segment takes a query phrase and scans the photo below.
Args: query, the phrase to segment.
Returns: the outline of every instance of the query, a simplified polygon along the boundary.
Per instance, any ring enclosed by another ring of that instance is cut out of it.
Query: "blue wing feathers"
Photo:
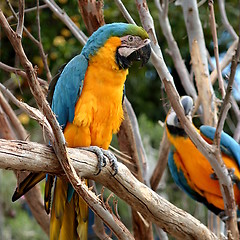
[[[240,167],[240,147],[238,143],[230,136],[224,132],[222,132],[221,137],[220,146],[222,151],[229,156],[234,158],[239,167]],[[200,128],[200,130],[201,134],[202,134],[208,138],[213,141],[216,129],[215,128],[210,126],[202,125]]]
[[[81,54],[76,56],[66,65],[61,74],[56,85],[52,103],[52,110],[56,115],[60,125],[65,128],[67,122],[73,122],[75,109],[75,105],[81,93],[83,86],[85,74],[88,66],[88,62],[86,58]]]
[[[199,195],[198,193],[191,189],[187,182],[187,180],[184,175],[183,171],[181,169],[177,169],[177,167],[174,160],[175,156],[173,155],[177,154],[177,153],[171,150],[169,153],[168,160],[168,165],[172,176],[176,184],[192,198],[199,201],[198,195]]]

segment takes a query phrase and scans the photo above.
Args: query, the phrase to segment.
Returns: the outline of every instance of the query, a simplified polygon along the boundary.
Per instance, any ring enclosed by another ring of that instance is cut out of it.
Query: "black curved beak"
[[[190,115],[193,108],[193,99],[191,97],[187,96],[183,96],[181,99],[181,102],[184,109],[185,116],[186,116]]]
[[[148,61],[150,57],[151,53],[151,48],[149,43],[144,46],[138,49],[132,53],[127,58],[130,62],[139,61],[143,62],[142,63],[142,66],[146,64]]]
[[[150,57],[151,53],[150,41],[149,39],[145,39],[144,42],[144,44],[142,45],[130,54],[129,56],[125,57],[120,55],[118,51],[116,53],[116,61],[120,68],[126,69],[130,67],[135,61],[140,61],[142,62],[142,66],[146,64],[148,61]]]
[[[182,127],[180,122],[176,114],[172,108],[170,111],[170,112],[167,117],[166,122],[167,127],[170,133],[174,135],[183,136],[187,136],[186,132],[185,131]],[[182,98],[181,96],[181,104],[184,110],[184,113],[187,118],[191,121],[192,121],[192,116],[193,104],[193,100],[191,97],[187,96],[183,96]]]

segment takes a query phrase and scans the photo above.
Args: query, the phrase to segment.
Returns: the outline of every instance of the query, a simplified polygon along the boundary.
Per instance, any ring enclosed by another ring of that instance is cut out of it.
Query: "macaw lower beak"
[[[142,62],[142,66],[146,64],[148,61],[150,57],[151,53],[151,48],[149,43],[144,46],[136,50],[127,57],[128,60],[133,62],[136,61],[140,61]]]
[[[138,61],[142,61],[142,66],[147,63],[150,57],[151,53],[150,41],[149,39],[145,39],[144,43],[142,44],[137,48],[133,48],[131,52],[128,56],[125,56],[121,55],[119,51],[117,49],[116,56],[116,61],[120,68],[125,69],[129,68],[132,64],[133,62]]]

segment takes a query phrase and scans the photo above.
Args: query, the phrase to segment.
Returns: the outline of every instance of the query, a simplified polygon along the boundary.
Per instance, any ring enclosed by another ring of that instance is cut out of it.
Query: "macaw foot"
[[[235,170],[234,168],[228,168],[227,171],[228,169],[228,173],[231,178],[232,181],[235,185],[236,183],[239,188],[240,190],[240,179],[234,174]],[[218,178],[216,174],[217,173],[212,173],[211,175],[210,173],[210,178],[214,180],[218,180]]]
[[[230,177],[231,177],[233,183],[237,185],[238,189],[240,189],[240,179],[234,174],[235,170],[234,168],[232,168],[228,170],[231,170],[231,172],[229,172]]]
[[[103,169],[101,168],[106,166],[107,160],[108,159],[114,172],[113,176],[115,176],[117,174],[118,170],[117,159],[114,154],[109,151],[96,146],[91,146],[89,147],[84,147],[80,148],[91,152],[92,152],[96,154],[98,159],[98,171],[96,173],[97,176],[101,171]]]
[[[226,222],[229,218],[230,217],[226,215],[224,210],[222,211],[218,214],[218,217],[224,222]]]

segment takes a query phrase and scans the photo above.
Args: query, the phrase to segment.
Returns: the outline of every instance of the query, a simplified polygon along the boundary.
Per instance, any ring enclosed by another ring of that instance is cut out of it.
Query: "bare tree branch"
[[[48,81],[49,82],[50,82],[52,78],[47,62],[47,55],[45,54],[43,46],[41,41],[40,24],[39,7],[38,9],[39,3],[37,0],[37,18],[38,36],[39,40],[38,40],[29,32],[27,28],[23,25],[23,29],[26,34],[33,43],[38,47],[40,55],[44,65],[45,71],[46,69],[46,74]],[[16,20],[17,19],[21,16],[18,17],[16,12],[14,10],[9,1],[8,4],[12,13]]]
[[[42,59],[44,66],[44,67],[46,71],[46,75],[48,82],[49,84],[52,78],[52,76],[48,66],[47,60],[47,56],[44,51],[44,49],[42,43],[41,34],[40,19],[40,15],[39,0],[37,0],[37,19],[38,35],[38,39],[39,41],[38,46],[40,53],[40,55]]]
[[[182,84],[186,92],[190,97],[191,95],[193,99],[196,100],[197,96],[196,90],[195,89],[190,79],[190,76],[188,71],[181,56],[181,54],[177,44],[172,33],[171,25],[170,24],[169,19],[166,13],[168,12],[168,1],[164,1],[164,6],[162,7],[160,3],[160,0],[155,0],[155,4],[158,10],[159,16],[159,22],[163,33],[167,41],[170,54],[171,57],[175,67],[177,71]]]
[[[16,33],[18,36],[18,37],[22,38],[22,34],[24,25],[24,17],[25,1],[23,0],[19,0],[19,11],[18,22],[17,26]]]
[[[28,136],[28,135],[25,129],[22,125],[14,112],[6,100],[1,93],[2,89],[1,90],[2,85],[0,83],[0,104],[4,111],[6,113],[10,120],[13,126],[15,131],[14,131],[17,135],[19,140],[27,140]]]
[[[2,69],[7,72],[13,73],[22,77],[26,79],[27,79],[27,74],[22,70],[21,69],[12,67],[5,64],[1,62],[0,63],[0,69]],[[48,87],[48,83],[44,80],[40,78],[37,78],[39,83],[43,88],[46,93]]]
[[[224,26],[226,30],[230,33],[234,40],[237,40],[238,38],[238,37],[236,33],[231,25],[228,20],[225,9],[225,0],[218,0],[218,4],[221,16],[221,19]]]
[[[139,133],[138,125],[136,119],[136,117],[132,109],[131,105],[125,97],[123,108],[124,112],[124,120],[121,125],[118,134],[117,133],[118,139],[119,147],[121,151],[128,154],[132,158],[132,162],[136,169],[136,177],[140,182],[145,182],[144,176],[146,176],[146,172],[142,173],[144,168],[146,171],[146,163],[145,152],[142,146],[142,142]],[[145,220],[145,222],[133,208],[132,211],[132,218],[133,226],[134,238],[138,240],[144,239],[148,240],[152,240],[153,238],[152,224]]]
[[[33,8],[24,9],[24,13],[28,13],[34,11],[38,10],[37,9],[37,7],[31,7]],[[16,18],[14,16],[10,16],[6,18],[8,19],[6,20],[10,21]],[[39,9],[42,9],[47,8],[47,5],[45,4],[40,6],[39,5]],[[18,17],[19,13],[19,12],[17,12],[16,14]]]
[[[199,58],[201,66],[201,78],[196,78],[196,81],[201,82],[203,78],[204,84],[205,84],[203,89],[198,89],[199,93],[201,90],[201,94],[199,94],[200,99],[203,106],[204,124],[215,125],[217,120],[216,111],[214,104],[208,104],[213,102],[214,96],[213,88],[210,81],[209,76],[208,63],[207,58],[207,54],[202,26],[200,20],[197,5],[197,0],[190,1],[186,0],[176,0],[176,4],[181,6],[183,10],[185,25],[186,25],[189,43],[190,52],[192,58],[192,53],[195,49],[196,43],[197,43],[199,51]],[[194,72],[197,71],[195,67]]]
[[[233,83],[238,63],[240,56],[240,40],[238,40],[238,45],[237,50],[234,56],[233,57],[231,67],[231,71],[230,76],[228,81],[227,92],[220,112],[219,120],[215,135],[215,140],[219,149],[220,146],[220,138],[223,127],[224,121],[226,117],[227,112],[230,107],[229,104],[231,96]]]
[[[115,4],[116,4],[123,15],[124,17],[129,23],[134,24],[136,25],[135,21],[133,19],[123,4],[121,0],[115,0]]]
[[[119,170],[118,174],[114,176],[111,174],[112,170],[110,165],[106,166],[99,175],[95,175],[97,165],[98,161],[95,155],[89,152],[73,148],[68,148],[68,151],[71,163],[80,176],[98,181],[108,188],[125,201],[134,209],[147,219],[153,222],[178,239],[217,239],[217,237],[207,229],[208,228],[191,216],[191,215],[176,207],[160,196],[145,185],[137,180],[123,164],[119,163]],[[65,174],[52,149],[41,144],[19,141],[12,141],[0,140],[0,168],[21,170],[38,171],[47,172],[56,175],[60,175]]]
[[[166,168],[168,160],[168,156],[170,148],[170,143],[167,137],[166,130],[164,126],[164,131],[160,146],[159,153],[159,158],[156,166],[150,180],[151,187],[154,191],[156,190]]]
[[[211,125],[216,125],[213,121],[215,118],[216,111],[215,113],[216,108],[212,106],[208,103],[212,103],[213,97],[212,99],[211,91],[209,87],[209,80],[205,73],[204,66],[201,56],[200,51],[200,47],[197,41],[195,39],[192,43],[191,58],[192,66],[194,71],[196,83],[198,89],[199,97],[198,95],[199,103],[202,103],[203,109],[203,120],[204,124]]]
[[[220,66],[221,72],[231,61],[233,56],[234,56],[236,48],[237,48],[238,40],[235,40],[227,51],[225,55],[220,64]],[[210,77],[211,79],[212,84],[214,84],[217,78],[217,69],[214,69],[211,73]]]
[[[103,0],[97,1],[96,0],[86,1],[78,0],[79,9],[84,22],[89,34],[90,35],[100,27],[98,26],[101,26],[105,24],[103,12]]]

